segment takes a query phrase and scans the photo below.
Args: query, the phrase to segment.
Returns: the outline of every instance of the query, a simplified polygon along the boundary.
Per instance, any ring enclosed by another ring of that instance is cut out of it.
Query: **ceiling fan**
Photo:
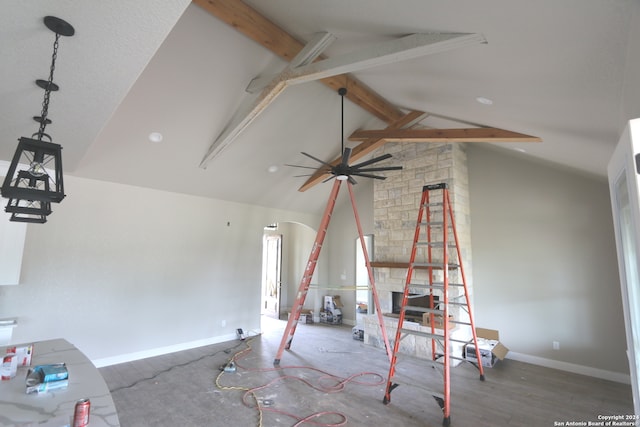
[[[370,173],[372,172],[380,172],[394,170],[401,170],[403,166],[390,166],[368,167],[369,166],[392,157],[392,154],[385,154],[354,165],[349,165],[349,160],[353,149],[344,147],[344,138],[341,139],[341,151],[342,155],[339,163],[335,164],[328,163],[305,152],[300,153],[322,164],[324,172],[332,175],[322,182],[326,182],[332,179],[343,180],[347,180],[352,184],[357,184],[356,180],[352,177],[355,176],[384,180],[387,177]],[[341,88],[337,91],[341,97],[341,125],[342,135],[344,135],[344,97],[347,92],[346,88]],[[313,169],[318,168],[296,165],[287,165],[285,166]]]

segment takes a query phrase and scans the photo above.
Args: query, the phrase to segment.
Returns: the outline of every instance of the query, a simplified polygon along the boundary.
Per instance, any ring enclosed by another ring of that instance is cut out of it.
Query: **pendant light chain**
[[[344,154],[344,98],[347,92],[346,88],[341,88],[337,91],[341,97],[341,151],[341,155]]]
[[[342,110],[341,117],[341,154],[344,153],[344,95],[342,95],[341,98],[341,112]]]
[[[44,133],[47,124],[47,120],[48,110],[50,98],[51,88],[53,84],[53,77],[55,69],[55,63],[57,58],[57,54],[59,42],[60,34],[56,33],[53,48],[52,60],[50,68],[50,72],[48,80],[45,88],[45,92],[43,101],[42,106],[42,110],[40,118],[40,125],[38,133],[38,140],[42,140],[42,137],[47,134]]]

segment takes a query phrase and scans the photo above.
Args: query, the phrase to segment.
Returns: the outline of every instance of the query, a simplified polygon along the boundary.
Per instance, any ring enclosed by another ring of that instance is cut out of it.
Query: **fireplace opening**
[[[411,297],[407,305],[417,307],[430,308],[430,296],[428,295],[409,294]],[[392,313],[395,315],[399,315],[401,311],[403,292],[392,292]],[[405,315],[405,319],[422,322],[423,311],[406,310]],[[439,297],[434,295],[433,297],[434,307],[438,306]]]

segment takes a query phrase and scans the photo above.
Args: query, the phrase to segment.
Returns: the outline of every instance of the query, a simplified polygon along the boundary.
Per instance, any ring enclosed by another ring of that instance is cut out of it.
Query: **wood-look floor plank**
[[[384,351],[352,339],[350,327],[319,325],[299,325],[290,351],[284,353],[281,363],[282,369],[275,371],[272,365],[285,322],[272,321],[261,336],[244,342],[233,341],[138,361],[100,368],[101,372],[112,392],[122,426],[133,427],[160,426],[258,426],[258,412],[242,403],[243,390],[222,390],[214,383],[220,367],[235,353],[251,344],[252,350],[240,361],[237,373],[223,375],[221,381],[228,386],[255,387],[284,375],[290,375],[322,383],[321,374],[310,370],[288,368],[292,366],[313,367],[343,377],[365,372],[387,376],[388,360]],[[630,386],[594,378],[541,367],[508,359],[485,371],[486,380],[480,382],[477,369],[466,363],[452,369],[451,426],[498,427],[553,426],[555,421],[597,421],[597,415],[631,414],[633,408]],[[338,412],[347,417],[349,426],[421,427],[442,425],[442,414],[434,399],[415,387],[401,386],[394,390],[390,404],[383,405],[384,385],[367,386],[351,382],[340,393],[328,393],[315,390],[299,380],[288,380],[256,393],[262,399],[271,399],[274,404],[268,408],[290,412],[302,416],[325,410]],[[442,383],[436,370],[410,359],[403,368],[408,375],[440,388]],[[263,426],[291,426],[296,421],[281,414],[263,411]],[[337,422],[337,418],[325,417],[323,422]],[[373,375],[358,378],[363,381],[372,380]]]

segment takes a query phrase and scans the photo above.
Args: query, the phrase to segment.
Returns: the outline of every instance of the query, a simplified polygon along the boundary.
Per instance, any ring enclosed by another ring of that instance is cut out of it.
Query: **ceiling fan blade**
[[[352,176],[348,176],[348,183],[349,181],[352,185],[356,185],[357,183],[357,182]]]
[[[346,167],[348,166],[348,162],[351,154],[352,149],[350,148],[345,148],[343,153],[342,155],[341,166],[345,166]]]
[[[312,174],[307,174],[303,175],[295,175],[292,177],[306,177],[314,175]]]
[[[392,157],[392,155],[387,153],[387,154],[382,155],[360,163],[355,165],[352,166],[354,167],[360,167],[369,165]]]
[[[331,168],[332,166],[332,165],[313,156],[307,153],[303,152],[300,153],[318,162]]]
[[[337,176],[332,174],[331,176],[321,182],[324,183],[330,181],[332,179],[337,178],[335,177]]]
[[[284,164],[284,166],[291,167],[301,168],[310,169],[316,170],[320,168],[316,167],[313,167],[300,165]]]
[[[384,180],[388,177],[375,175],[370,174],[366,174],[354,172],[353,175],[376,179]]]
[[[366,168],[352,167],[352,171],[355,173],[360,172],[373,172],[384,171],[397,170],[401,170],[404,168],[401,166],[388,166],[386,167],[380,167]]]

